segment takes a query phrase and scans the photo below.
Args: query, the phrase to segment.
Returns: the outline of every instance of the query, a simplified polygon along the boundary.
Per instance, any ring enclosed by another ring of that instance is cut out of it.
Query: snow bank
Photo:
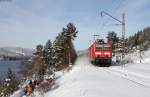
[[[150,63],[150,50],[147,51],[145,51],[141,52],[141,56],[140,57],[140,52],[138,51],[135,52],[130,54],[126,55],[126,60],[127,60],[134,63],[140,63],[141,60],[141,63]]]
[[[24,89],[19,89],[19,90],[13,93],[14,94],[9,97],[22,97],[24,93]]]

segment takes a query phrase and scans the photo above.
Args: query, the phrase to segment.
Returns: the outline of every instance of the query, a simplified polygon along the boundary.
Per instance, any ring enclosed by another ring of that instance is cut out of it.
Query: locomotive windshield
[[[110,50],[111,49],[110,45],[100,44],[102,45],[96,45],[96,49],[99,50]]]

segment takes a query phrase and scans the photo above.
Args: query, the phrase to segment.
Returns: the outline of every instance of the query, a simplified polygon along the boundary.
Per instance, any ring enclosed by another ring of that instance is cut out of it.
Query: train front
[[[109,43],[99,42],[95,44],[95,63],[100,65],[101,66],[110,66],[111,65],[112,57],[112,43]]]

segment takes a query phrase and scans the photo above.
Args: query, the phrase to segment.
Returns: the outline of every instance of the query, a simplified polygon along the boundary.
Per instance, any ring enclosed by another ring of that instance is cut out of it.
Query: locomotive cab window
[[[99,50],[110,50],[112,48],[108,45],[96,45],[96,49]]]

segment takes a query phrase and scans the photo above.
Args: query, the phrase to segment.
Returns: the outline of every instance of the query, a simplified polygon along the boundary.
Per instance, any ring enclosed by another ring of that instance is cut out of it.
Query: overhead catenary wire
[[[108,13],[104,11],[101,11],[101,16],[105,15],[110,17],[111,18],[119,22],[122,27],[122,35],[121,39],[122,43],[121,41],[122,47],[122,62],[123,66],[122,64],[123,68],[125,65],[125,15],[123,12],[122,16],[122,20],[120,20],[116,18]]]
[[[117,0],[113,2],[112,6],[116,6],[117,7],[112,10],[114,11],[110,11],[114,14],[118,14],[116,13],[121,9],[119,8],[123,7],[123,5],[126,0]],[[107,23],[111,21],[108,19],[104,21],[102,19],[100,30],[103,30],[105,28],[103,27],[110,26],[114,26],[115,25],[115,26],[119,24],[110,24]],[[117,4],[119,5],[115,5],[118,1],[121,1]]]

